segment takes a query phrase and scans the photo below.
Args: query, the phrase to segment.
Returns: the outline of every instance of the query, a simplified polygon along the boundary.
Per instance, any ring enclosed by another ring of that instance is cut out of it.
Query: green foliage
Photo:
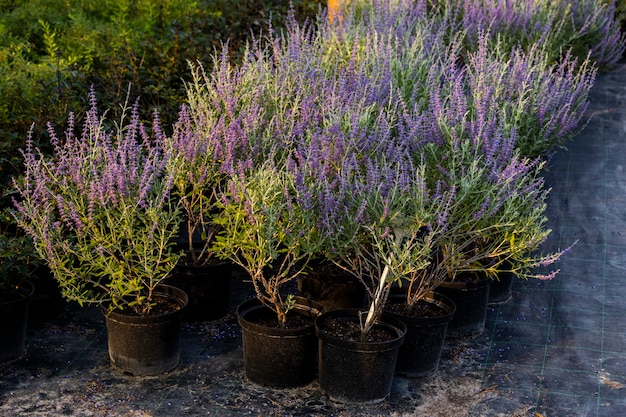
[[[446,182],[456,191],[447,208],[448,226],[437,243],[437,258],[432,267],[410,278],[419,284],[416,288],[424,289],[423,282],[427,275],[432,282],[442,281],[467,272],[483,274],[493,278],[501,271],[512,271],[520,278],[552,279],[558,271],[553,271],[548,275],[537,272],[535,268],[552,264],[570,248],[546,255],[539,254],[540,248],[552,231],[546,227],[547,219],[545,213],[549,189],[545,189],[541,172],[545,163],[537,159],[533,161],[520,157],[518,152],[511,155],[496,177],[479,148],[481,144],[473,144],[466,140],[457,141],[458,134],[443,126],[446,140],[444,146],[427,146],[427,165],[432,171],[426,174],[430,180],[443,179],[441,172],[445,172]],[[435,288],[426,286],[427,291]]]

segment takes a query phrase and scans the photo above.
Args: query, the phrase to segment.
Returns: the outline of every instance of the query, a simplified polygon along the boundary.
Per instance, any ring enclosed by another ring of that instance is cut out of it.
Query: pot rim
[[[298,335],[312,330],[314,326],[314,319],[320,315],[324,310],[323,306],[316,302],[300,296],[294,296],[296,302],[292,310],[296,313],[313,319],[311,325],[301,328],[280,328],[265,326],[248,319],[250,314],[262,310],[271,311],[268,307],[263,304],[255,297],[247,300],[238,305],[236,310],[238,322],[242,328],[265,333],[274,333],[282,335]],[[281,295],[284,297],[287,295]]]
[[[392,331],[397,336],[390,340],[381,342],[359,341],[349,340],[334,335],[324,330],[323,323],[326,320],[335,318],[339,319],[358,320],[358,314],[367,310],[351,308],[353,309],[344,309],[332,310],[324,313],[317,317],[315,321],[315,327],[316,333],[319,339],[328,343],[349,348],[352,350],[365,351],[378,351],[395,349],[403,343],[406,334],[407,328],[406,324],[394,317],[383,315],[375,321],[374,326],[382,327]]]
[[[492,278],[488,277],[484,277],[469,281],[446,281],[442,282],[439,286],[441,287],[455,289],[464,291],[468,291],[476,289],[481,289],[491,284]]]
[[[435,291],[431,291],[423,298],[420,300],[438,306],[444,310],[444,314],[432,317],[426,317],[407,315],[385,309],[384,314],[397,318],[403,321],[407,324],[432,325],[437,325],[450,322],[453,318],[456,311],[456,305],[453,300],[446,296]],[[389,300],[393,302],[395,298],[403,298],[406,296],[399,294],[391,294]]]
[[[131,314],[127,314],[119,310],[109,311],[105,305],[101,305],[101,311],[107,320],[117,321],[131,323],[156,323],[164,321],[171,320],[172,316],[185,314],[184,313],[189,301],[188,295],[181,289],[171,285],[163,284],[159,284],[156,289],[155,294],[169,298],[176,301],[180,305],[180,309],[160,314],[142,316]]]

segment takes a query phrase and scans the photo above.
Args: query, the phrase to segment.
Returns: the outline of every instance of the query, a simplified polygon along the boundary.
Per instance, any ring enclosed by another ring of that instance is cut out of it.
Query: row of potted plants
[[[163,131],[156,113],[150,127],[139,119],[139,104],[129,105],[122,120],[112,122],[97,112],[96,91],[90,91],[91,108],[77,135],[73,115],[63,137],[49,127],[52,155],[46,155],[29,141],[24,151],[25,175],[15,179],[15,219],[33,241],[38,254],[51,270],[66,299],[103,306],[109,332],[109,353],[113,364],[132,374],[154,374],[172,369],[178,363],[177,341],[145,358],[145,347],[165,334],[177,334],[188,295],[164,283],[186,261],[198,265],[226,259],[247,271],[257,297],[237,308],[242,328],[245,372],[252,381],[271,386],[291,386],[310,382],[318,373],[321,388],[335,401],[376,403],[388,396],[400,346],[408,352],[400,356],[398,372],[415,377],[436,370],[439,352],[431,353],[435,364],[412,363],[422,340],[407,331],[407,315],[420,317],[428,305],[441,313],[443,327],[431,338],[441,343],[454,308],[440,292],[466,281],[490,281],[506,271],[523,278],[552,279],[558,270],[545,271],[565,252],[537,254],[550,232],[545,226],[546,190],[541,176],[545,155],[578,130],[599,62],[567,53],[555,56],[554,44],[535,39],[527,48],[496,40],[488,31],[450,36],[458,11],[426,2],[374,0],[350,3],[341,18],[328,22],[323,14],[315,25],[297,23],[291,16],[286,33],[252,41],[242,65],[231,65],[225,49],[209,72],[192,63],[193,80],[187,87],[189,95],[171,135]],[[325,302],[283,293],[290,283],[306,281],[321,264],[356,279],[354,310],[329,310]],[[111,332],[123,322],[150,317],[147,329],[167,322],[159,335],[125,337],[135,344],[118,348]],[[604,37],[597,44],[609,61],[624,46],[623,38]],[[456,323],[458,337],[481,332],[484,320],[476,324]],[[297,345],[283,348],[283,332]],[[358,385],[370,374],[375,380]]]

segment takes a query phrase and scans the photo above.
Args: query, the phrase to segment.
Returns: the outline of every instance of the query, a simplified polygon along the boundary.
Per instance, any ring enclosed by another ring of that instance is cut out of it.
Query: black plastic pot
[[[422,317],[395,312],[392,308],[394,304],[406,304],[406,296],[398,294],[391,295],[387,303],[385,314],[402,321],[407,327],[404,343],[400,346],[396,368],[396,374],[410,378],[425,377],[437,371],[443,349],[447,328],[455,313],[455,305],[453,301],[439,293],[431,292],[417,303],[422,304],[435,311],[436,315]]]
[[[115,368],[127,374],[139,376],[144,375],[157,375],[174,369],[180,361],[180,345],[182,321],[188,298],[185,292],[175,287],[167,285],[160,285],[156,294],[162,295],[179,304],[181,309],[158,315],[138,316],[115,311],[105,314],[108,342],[108,349],[111,365]]]
[[[486,319],[489,294],[491,282],[491,278],[478,278],[474,280],[467,279],[462,281],[444,282],[435,291],[449,298],[453,301],[456,307],[456,311],[453,318],[448,325],[447,333],[447,337],[453,338],[472,337],[479,335],[484,331]]]
[[[498,273],[497,279],[493,279],[490,286],[489,297],[488,303],[500,303],[508,301],[512,296],[512,287],[514,276],[512,272],[507,271]]]
[[[230,304],[230,290],[232,270],[232,265],[229,261],[220,263],[198,266],[181,264],[177,265],[168,283],[184,291],[190,297],[185,317],[186,321],[205,321],[218,319],[224,317],[228,311]]]
[[[27,280],[23,280],[18,287],[15,299],[0,303],[0,363],[16,358],[24,353],[28,318],[29,305],[33,297],[34,287],[32,283]]]
[[[313,322],[316,317],[322,313],[322,307],[318,304],[302,297],[295,297],[297,303],[288,314],[298,314],[310,320],[310,325],[300,328],[269,327],[259,323],[276,314],[255,298],[241,303],[237,309],[238,321],[242,329],[243,355],[245,374],[250,381],[260,385],[276,388],[287,388],[305,385],[314,380],[317,374],[317,342]]]
[[[31,323],[35,321],[39,322],[44,321],[48,321],[63,312],[68,302],[63,297],[58,283],[50,270],[46,267],[38,268],[36,276],[29,277],[35,288],[32,300],[29,309],[29,319]]]
[[[384,401],[390,394],[399,348],[405,338],[406,326],[400,321],[391,317],[385,317],[375,324],[375,328],[384,329],[392,335],[391,340],[376,342],[349,340],[334,334],[330,330],[331,322],[336,320],[358,322],[359,310],[353,309],[331,311],[323,314],[315,320],[316,332],[319,339],[319,373],[318,377],[321,390],[333,401],[346,404],[375,404]]]

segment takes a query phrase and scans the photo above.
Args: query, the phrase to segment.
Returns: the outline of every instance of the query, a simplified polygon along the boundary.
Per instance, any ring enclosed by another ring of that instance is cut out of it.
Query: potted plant
[[[197,106],[191,107],[186,105],[181,110],[172,135],[163,140],[170,158],[166,170],[173,178],[172,197],[181,208],[182,219],[178,241],[184,252],[168,282],[184,290],[189,295],[189,303],[185,318],[191,320],[210,320],[222,317],[227,313],[229,307],[232,266],[231,262],[216,258],[210,248],[218,227],[212,220],[218,210],[216,206],[219,196],[219,189],[226,177],[221,162],[225,157],[218,151],[220,134],[224,134],[218,120],[201,114]]]
[[[90,92],[91,107],[86,115],[81,136],[74,133],[75,118],[70,114],[68,129],[62,139],[49,127],[52,154],[48,157],[29,139],[23,151],[25,174],[14,182],[18,194],[14,202],[16,223],[32,238],[38,255],[52,271],[64,297],[82,304],[101,305],[107,323],[109,354],[113,366],[131,374],[157,374],[174,368],[179,360],[181,317],[187,302],[187,294],[175,288],[161,285],[182,255],[172,249],[179,222],[179,207],[169,198],[173,179],[163,173],[169,157],[162,145],[163,138],[156,117],[152,138],[139,120],[137,103],[132,107],[130,123],[123,118],[112,131],[107,126],[107,120],[98,114],[94,90]],[[115,334],[117,330],[122,332],[121,339]]]
[[[266,48],[260,42],[251,44],[241,65],[235,66],[229,61],[229,52],[225,46],[221,55],[215,55],[212,70],[207,72],[197,63],[192,65],[192,81],[186,85],[188,92],[188,104],[183,108],[168,146],[177,157],[169,167],[175,174],[174,196],[180,202],[185,220],[180,234],[187,255],[176,268],[188,271],[219,262],[217,268],[228,268],[234,263],[226,256],[216,257],[213,250],[213,241],[222,226],[213,220],[222,210],[218,203],[231,176],[242,170],[257,166],[275,153],[281,153],[291,139],[297,137],[314,115],[309,118],[291,108],[306,108],[317,98],[306,93],[305,80],[313,85],[310,73],[302,71],[298,59],[282,49],[286,39],[271,34],[274,48]],[[208,304],[226,303],[227,295],[220,297],[214,291]],[[196,277],[184,281],[197,284],[200,279]],[[220,283],[225,281],[218,280],[219,290],[227,290]]]
[[[425,183],[423,166],[414,166],[408,157],[403,160],[395,152],[395,160],[378,157],[370,159],[362,155],[358,156],[360,165],[354,159],[346,158],[338,180],[330,180],[326,185],[317,180],[318,186],[331,188],[319,194],[328,196],[328,200],[321,200],[320,205],[327,235],[332,237],[329,257],[355,275],[367,287],[369,306],[364,310],[336,310],[322,314],[316,321],[316,329],[320,342],[320,387],[333,400],[346,403],[376,403],[384,400],[390,393],[397,357],[406,334],[406,325],[398,319],[382,314],[393,284],[400,282],[403,276],[428,267],[433,241],[445,225],[446,219],[433,210],[432,201],[445,201],[430,194]]]
[[[320,312],[318,306],[292,294],[283,294],[284,287],[301,274],[312,254],[319,252],[323,240],[316,227],[312,213],[304,209],[295,199],[294,174],[268,163],[232,177],[228,185],[228,191],[218,205],[219,211],[214,220],[220,229],[211,248],[218,257],[230,259],[245,270],[251,278],[256,297],[241,304],[237,310],[238,320],[243,330],[243,348],[245,372],[249,379],[258,384],[276,387],[286,387],[307,384],[316,376],[316,364],[317,345],[313,327],[313,320]]]
[[[498,278],[499,271],[515,271],[516,275],[526,278],[533,277],[545,279],[555,275],[543,276],[532,271],[536,266],[553,264],[565,251],[541,256],[536,253],[551,231],[544,227],[546,220],[544,214],[548,192],[543,186],[541,174],[543,161],[522,157],[516,147],[517,131],[506,127],[507,113],[489,109],[488,113],[471,116],[461,94],[455,94],[456,103],[444,114],[435,102],[431,110],[435,128],[431,136],[439,138],[439,143],[431,143],[425,147],[430,182],[439,182],[447,188],[456,190],[454,202],[449,213],[449,228],[438,244],[434,266],[427,272],[440,283],[437,291],[453,299],[458,310],[448,328],[448,335],[456,337],[475,336],[484,330],[491,281]],[[435,93],[448,98],[447,94],[435,89]],[[477,108],[473,112],[479,113],[485,109]],[[459,87],[463,81],[455,81]]]

